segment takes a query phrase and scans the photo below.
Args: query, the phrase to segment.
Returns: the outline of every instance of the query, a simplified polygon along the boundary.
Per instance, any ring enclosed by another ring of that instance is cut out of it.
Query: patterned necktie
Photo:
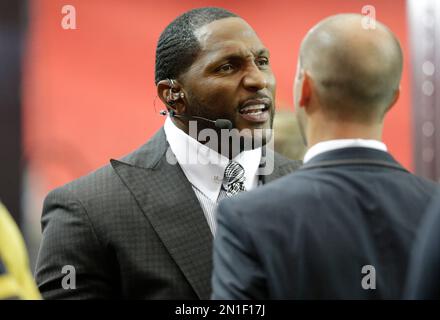
[[[244,176],[244,168],[238,163],[234,161],[230,161],[225,170],[223,182],[222,186],[225,191],[227,196],[231,197],[241,192],[246,190],[244,184],[245,177]]]

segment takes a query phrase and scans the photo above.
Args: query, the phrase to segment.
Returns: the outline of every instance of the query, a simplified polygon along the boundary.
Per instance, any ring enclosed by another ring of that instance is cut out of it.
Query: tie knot
[[[242,191],[245,191],[244,182],[245,179],[244,174],[244,168],[238,163],[234,161],[230,161],[225,170],[224,176],[223,187],[225,189],[228,196],[232,196]]]

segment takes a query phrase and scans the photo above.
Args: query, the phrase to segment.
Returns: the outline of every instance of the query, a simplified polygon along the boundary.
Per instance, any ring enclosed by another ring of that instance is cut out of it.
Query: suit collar
[[[169,117],[165,120],[164,129],[167,141],[173,153],[176,157],[180,165],[186,176],[193,186],[199,190],[213,202],[217,201],[220,192],[225,170],[230,161],[227,157],[215,151],[208,146],[201,143],[180,129],[173,123]],[[261,155],[261,148],[251,150],[247,150],[240,153],[232,160],[239,163],[244,168],[244,186],[248,191],[257,185],[258,176],[256,174],[260,163]]]
[[[327,166],[337,166],[347,164],[372,164],[393,167],[400,170],[407,171],[387,152],[375,149],[363,147],[351,147],[347,148],[342,148],[321,153],[314,157],[301,168],[303,169]]]
[[[165,156],[172,162],[177,163],[175,157],[172,152],[166,139],[165,131],[162,126],[158,131],[148,142],[133,152],[122,159],[121,162],[146,169],[154,169],[158,164],[161,159]],[[271,173],[263,176],[263,183],[267,183],[272,181],[299,168],[302,164],[302,161],[298,160],[291,160],[268,148],[264,148],[264,155],[261,161],[267,161],[267,166],[272,166],[273,170]]]
[[[312,146],[308,149],[304,156],[304,164],[306,164],[309,160],[318,155],[325,152],[344,148],[359,147],[365,147],[384,151],[388,151],[386,145],[381,141],[369,139],[335,139],[333,140],[328,140],[319,142]]]

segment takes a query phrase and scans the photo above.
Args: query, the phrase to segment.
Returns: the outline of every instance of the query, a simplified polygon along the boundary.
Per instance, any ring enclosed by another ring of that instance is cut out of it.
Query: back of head
[[[301,45],[300,60],[301,68],[307,72],[312,80],[319,103],[329,115],[345,120],[360,122],[374,122],[381,121],[386,112],[392,104],[398,92],[402,69],[402,52],[398,41],[391,31],[378,21],[374,29],[364,27],[362,22],[363,16],[355,14],[342,14],[327,18],[311,29]]]
[[[156,50],[155,79],[155,83],[168,78],[175,79],[186,70],[194,61],[200,48],[199,43],[194,33],[194,31],[205,25],[217,20],[233,17],[237,17],[237,15],[222,8],[208,7],[194,9],[183,14],[171,22],[165,29],[160,36]]]

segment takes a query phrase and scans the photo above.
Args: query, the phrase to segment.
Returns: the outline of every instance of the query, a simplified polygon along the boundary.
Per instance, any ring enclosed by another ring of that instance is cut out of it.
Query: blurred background
[[[252,0],[184,0],[26,0],[0,0],[0,198],[12,214],[23,232],[28,246],[31,264],[33,269],[40,240],[40,219],[43,201],[48,191],[108,163],[110,158],[119,158],[147,141],[165,120],[158,113],[163,107],[158,98],[155,102],[154,68],[155,46],[161,32],[176,16],[190,9],[205,6],[220,6],[239,14],[252,25],[271,52],[271,64],[278,82],[277,101],[278,114],[275,123],[275,148],[289,157],[302,158],[304,150],[292,113],[292,86],[300,42],[310,27],[327,16],[347,12],[371,14],[391,28],[401,42],[405,58],[400,99],[386,118],[384,140],[391,152],[403,166],[420,175],[436,180],[440,177],[440,138],[435,128],[440,128],[440,95],[435,84],[440,82],[440,1],[434,0]],[[362,12],[364,6],[369,6],[368,12]]]

